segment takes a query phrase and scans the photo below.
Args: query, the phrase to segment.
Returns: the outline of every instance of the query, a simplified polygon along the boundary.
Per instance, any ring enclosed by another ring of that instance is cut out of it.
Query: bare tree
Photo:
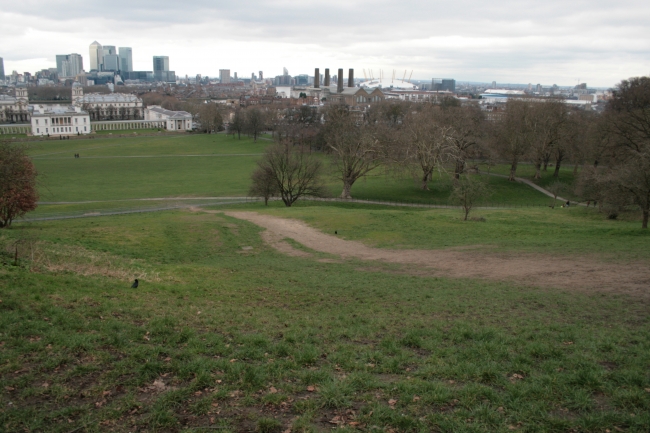
[[[642,213],[642,228],[647,229],[650,216],[650,77],[636,77],[619,83],[613,93],[613,97],[609,102],[601,122],[602,130],[608,137],[597,144],[598,150],[598,158],[594,164],[597,168],[586,170],[581,177],[582,184],[597,181],[595,190],[602,199],[601,206],[605,205],[615,210],[630,205],[638,206]]]
[[[304,196],[310,196],[321,197],[326,195],[326,190],[321,180],[322,164],[318,158],[311,154],[303,146],[294,146],[290,140],[284,140],[267,148],[264,156],[258,164],[258,170],[263,172],[262,176],[271,176],[275,184],[278,192],[286,207],[290,207],[295,201]]]
[[[358,179],[367,175],[382,164],[383,159],[382,144],[376,135],[376,128],[372,125],[364,124],[360,118],[347,107],[339,105],[332,105],[325,113],[326,123],[322,132],[326,149],[333,154],[333,161],[338,177],[343,183],[343,188],[340,198],[351,199],[351,188]]]
[[[249,195],[255,197],[263,197],[264,199],[265,205],[267,205],[270,198],[275,196],[278,192],[278,188],[275,175],[269,166],[258,166],[251,176],[252,182],[251,186],[249,190]]]
[[[246,133],[253,136],[255,143],[258,136],[266,127],[266,117],[264,112],[258,108],[252,107],[247,109],[245,122],[244,123],[244,129]]]
[[[401,136],[405,149],[406,162],[418,170],[418,176],[421,181],[421,189],[428,190],[428,183],[431,179],[434,170],[441,169],[445,163],[456,159],[458,150],[451,136],[452,127],[445,124],[442,120],[438,107],[430,105],[420,111],[409,113],[404,120]]]
[[[490,195],[490,191],[485,182],[476,175],[471,175],[467,174],[457,179],[454,180],[452,192],[450,199],[461,206],[464,212],[464,220],[466,221],[472,208],[481,200],[486,198]]]
[[[238,134],[238,139],[241,139],[241,133],[245,127],[246,119],[245,112],[239,108],[235,110],[235,111],[231,121],[229,124],[228,132],[234,136],[236,132],[237,136]]]
[[[550,207],[554,209],[557,202],[557,196],[567,189],[567,185],[559,181],[556,181],[546,187],[548,191],[553,194],[553,199]]]
[[[530,151],[537,132],[537,120],[533,113],[532,102],[524,99],[509,99],[506,104],[504,115],[499,122],[495,130],[496,147],[503,158],[509,161],[511,166],[508,180],[515,181],[517,166],[521,159]]]
[[[545,168],[553,154],[556,159],[556,166],[561,163],[566,153],[563,141],[562,142],[563,135],[566,131],[565,125],[567,120],[567,112],[566,105],[562,101],[555,99],[550,99],[531,104],[530,109],[531,120],[530,125],[534,127],[534,135],[531,142],[531,156],[534,162],[536,170],[534,177],[536,179],[541,179],[542,164]]]
[[[32,162],[27,155],[23,147],[16,146],[7,141],[1,141],[0,146],[0,228],[9,227],[15,218],[20,217],[37,208],[38,193],[36,187],[36,179],[38,174]]]
[[[455,166],[454,176],[457,180],[464,171],[467,159],[478,155],[479,151],[478,147],[480,142],[485,134],[485,121],[484,116],[479,107],[474,105],[466,106],[441,105],[441,120],[443,124],[451,127],[447,134],[451,144],[454,146]]]
[[[206,133],[216,132],[222,127],[223,119],[221,111],[215,103],[207,102],[209,103],[189,104],[186,106],[186,110],[193,114],[193,115],[198,122],[202,131]]]

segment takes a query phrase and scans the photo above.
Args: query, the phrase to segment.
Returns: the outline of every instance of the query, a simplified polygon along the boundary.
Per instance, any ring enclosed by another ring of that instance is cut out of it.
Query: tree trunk
[[[467,221],[470,210],[468,207],[465,207],[465,214],[464,221]]]
[[[456,161],[455,172],[454,177],[456,178],[454,179],[459,179],[461,174],[465,171],[464,170],[465,163],[464,159],[460,159]]]
[[[574,166],[574,168],[573,172],[574,178],[578,173],[578,166],[580,166],[576,163]]]
[[[340,198],[345,199],[351,199],[351,190],[352,184],[349,180],[344,180],[344,185]]]
[[[650,209],[644,209],[643,212],[642,228],[645,229],[649,228],[648,227],[648,222],[650,214]]]
[[[535,165],[536,169],[536,172],[534,176],[534,179],[541,179],[541,167],[542,163],[541,162],[537,162]]]
[[[510,181],[515,181],[516,172],[518,163],[517,159],[516,161],[515,159],[512,163],[510,171],[510,175],[508,179]]]
[[[431,173],[429,172],[425,172],[423,175],[421,182],[421,189],[424,190],[429,190],[428,185],[428,181],[429,181],[431,177]]]
[[[553,177],[558,178],[559,176],[559,172],[561,165],[562,159],[563,159],[562,157],[558,157],[557,159],[556,157],[556,163],[554,172]]]
[[[543,171],[546,172],[547,170],[548,164],[550,159],[550,155],[548,155],[544,157],[543,162]]]

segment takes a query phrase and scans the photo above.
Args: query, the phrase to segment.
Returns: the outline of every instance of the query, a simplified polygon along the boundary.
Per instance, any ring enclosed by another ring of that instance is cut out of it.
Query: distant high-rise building
[[[263,80],[264,79],[263,76],[263,71],[259,71],[259,80]]]
[[[132,47],[119,47],[119,59],[120,63],[119,67],[120,71],[125,72],[129,72],[133,71],[132,51]]]
[[[5,80],[5,76],[4,65],[3,59],[4,58],[0,57],[0,80]]]
[[[154,56],[153,59],[153,69],[154,75],[156,72],[169,71],[169,57],[167,56]]]
[[[444,91],[455,92],[455,79],[441,79],[435,78],[432,79],[431,90],[436,91]]]
[[[103,71],[119,71],[120,69],[120,59],[118,55],[114,54],[106,54],[105,52],[104,56],[103,65]]]
[[[236,81],[238,80],[238,76],[236,71],[234,74],[234,80]]]
[[[104,55],[116,55],[118,54],[115,46],[104,45],[103,47],[103,51]]]
[[[230,70],[228,69],[220,69],[219,72],[219,78],[221,83],[230,83]]]
[[[541,84],[537,84],[536,87],[536,92],[540,94],[543,92],[542,86]]]
[[[289,75],[288,71],[286,67],[283,67],[283,74],[284,76],[288,76]]]
[[[153,56],[153,75],[155,81],[172,82],[176,82],[175,72],[169,70],[169,56]]]
[[[67,55],[56,55],[56,60],[57,74],[61,77],[74,77],[81,73],[83,69],[83,60],[81,55],[74,53]]]
[[[495,89],[496,89],[496,81],[493,81],[492,84],[492,88]]]
[[[89,47],[90,70],[102,71],[103,59],[104,54],[102,45],[95,41]]]

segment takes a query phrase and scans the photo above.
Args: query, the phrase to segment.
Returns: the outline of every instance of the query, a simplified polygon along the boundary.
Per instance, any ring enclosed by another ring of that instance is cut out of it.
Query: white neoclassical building
[[[142,119],[143,113],[143,103],[142,99],[132,94],[119,93],[101,94],[96,93],[84,94],[82,86],[78,83],[74,83],[72,89],[72,102],[74,106],[77,106],[88,112],[93,121],[106,120],[135,120]]]
[[[91,131],[90,118],[88,113],[84,111],[79,107],[68,105],[34,105],[31,120],[31,134],[35,136],[52,136],[89,134]]]
[[[191,131],[193,126],[192,121],[192,116],[190,113],[183,111],[175,111],[167,110],[159,106],[152,106],[145,108],[145,121],[165,121],[165,128],[170,131]]]
[[[22,87],[17,87],[15,90],[15,97],[4,95],[0,95],[0,122],[5,123],[25,123],[29,121],[30,115],[30,111],[29,107],[27,89]]]

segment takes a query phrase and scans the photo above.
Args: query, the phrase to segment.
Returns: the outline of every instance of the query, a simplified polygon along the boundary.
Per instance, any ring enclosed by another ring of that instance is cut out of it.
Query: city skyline
[[[409,0],[396,4],[382,1],[346,3],[335,1],[322,7],[274,2],[212,5],[201,1],[190,1],[183,14],[176,13],[177,4],[163,0],[154,7],[146,8],[117,0],[113,7],[100,13],[80,2],[72,0],[45,12],[30,0],[22,11],[12,11],[6,0],[0,16],[4,31],[0,36],[6,73],[16,69],[20,73],[56,66],[56,54],[82,53],[87,71],[92,62],[87,53],[89,44],[96,40],[133,48],[133,70],[150,71],[153,56],[163,54],[172,60],[177,76],[196,75],[218,77],[220,69],[229,69],[243,77],[262,69],[267,76],[281,75],[284,66],[295,74],[311,73],[314,67],[356,69],[358,78],[363,78],[363,70],[413,71],[413,79],[424,80],[444,76],[464,81],[574,85],[580,81],[599,87],[609,87],[630,76],[647,75],[650,71],[650,49],[648,23],[650,7],[639,1],[626,0],[613,5],[603,1],[562,3],[552,0],[544,3],[503,1],[491,6],[471,0],[447,4],[423,4]]]

